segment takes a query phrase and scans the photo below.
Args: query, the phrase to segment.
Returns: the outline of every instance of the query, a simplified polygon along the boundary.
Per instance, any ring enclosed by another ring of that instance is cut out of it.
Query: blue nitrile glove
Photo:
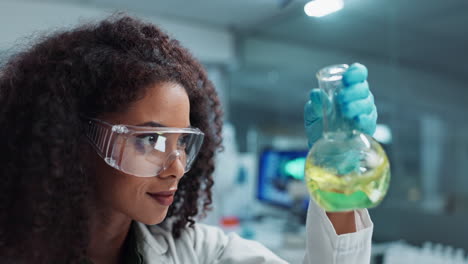
[[[377,111],[372,93],[370,92],[367,80],[368,73],[367,69],[364,65],[357,63],[353,63],[343,75],[343,81],[344,87],[336,98],[342,113],[345,117],[351,121],[351,125],[356,129],[366,134],[371,135],[375,132],[377,117]],[[310,94],[310,99],[306,104],[304,110],[304,124],[310,148],[321,136],[323,127],[322,120],[323,111],[322,113],[321,89],[313,89]]]

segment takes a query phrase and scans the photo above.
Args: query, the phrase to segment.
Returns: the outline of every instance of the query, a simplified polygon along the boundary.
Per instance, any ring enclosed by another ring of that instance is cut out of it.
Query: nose
[[[177,178],[181,178],[185,173],[185,165],[182,161],[180,157],[181,157],[181,153],[180,152],[176,150],[170,155],[168,157],[164,164],[163,169],[159,175],[158,176],[158,177],[163,178],[172,176]]]

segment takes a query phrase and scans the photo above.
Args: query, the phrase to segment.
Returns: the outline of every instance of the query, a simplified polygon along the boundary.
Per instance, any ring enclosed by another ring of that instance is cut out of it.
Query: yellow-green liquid
[[[306,161],[305,170],[306,183],[309,190],[316,203],[326,211],[331,212],[347,211],[364,208],[371,208],[377,206],[383,199],[386,194],[389,185],[390,177],[390,168],[388,159],[384,151],[382,150],[376,154],[381,158],[380,164],[376,167],[363,173],[354,172],[344,175],[338,175],[331,170],[320,167],[315,165],[313,160],[310,156]]]

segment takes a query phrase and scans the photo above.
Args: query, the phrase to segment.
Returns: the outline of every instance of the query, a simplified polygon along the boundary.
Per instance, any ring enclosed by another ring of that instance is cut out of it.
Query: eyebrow
[[[143,126],[158,127],[168,127],[164,125],[153,121],[148,121],[150,122],[141,123],[143,124],[139,124],[136,126]],[[188,126],[187,128],[192,128],[192,126]]]
[[[141,123],[143,124],[139,124],[136,126],[144,126],[159,127],[167,127],[159,123],[152,121],[148,121],[150,122]]]

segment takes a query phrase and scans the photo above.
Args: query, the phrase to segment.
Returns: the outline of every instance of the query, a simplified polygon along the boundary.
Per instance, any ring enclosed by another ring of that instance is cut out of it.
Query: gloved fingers
[[[314,89],[309,93],[310,100],[305,104],[304,109],[304,124],[308,140],[309,147],[311,147],[320,137],[322,133],[323,128],[322,121],[323,112],[322,103],[322,91],[319,89]]]
[[[309,98],[312,103],[320,106],[321,108],[322,104],[322,92],[319,88],[316,88],[312,89],[309,95]]]
[[[321,121],[319,119],[314,125],[306,126],[305,128],[308,141],[308,144],[309,148],[312,147],[315,142],[321,137],[323,129],[323,125]]]
[[[310,94],[310,100],[305,104],[304,111],[304,116],[305,126],[307,127],[318,121],[318,120],[322,118],[323,114],[321,96],[321,91],[318,89],[313,89]]]
[[[304,111],[304,124],[306,127],[310,126],[321,119],[323,115],[322,109],[320,108],[319,108],[310,101],[309,101],[305,104]]]
[[[357,122],[355,122],[356,125],[358,130],[363,132],[364,133],[369,135],[373,135],[375,131],[378,115],[375,107],[374,105],[374,110],[369,114],[364,114],[360,115],[355,118]]]
[[[367,68],[363,65],[359,63],[353,63],[343,75],[343,84],[346,86],[353,85],[351,84],[362,82],[366,80],[368,76],[368,72]]]
[[[349,103],[341,105],[341,109],[342,113],[346,118],[351,119],[352,119],[357,116],[364,114],[369,114],[373,111],[375,110],[374,100],[372,95],[371,95],[364,99],[353,101]]]
[[[370,94],[369,86],[367,81],[363,81],[363,82],[352,84],[351,86],[345,87],[341,90],[338,96],[338,100],[340,104],[348,103],[352,101],[368,98]]]

